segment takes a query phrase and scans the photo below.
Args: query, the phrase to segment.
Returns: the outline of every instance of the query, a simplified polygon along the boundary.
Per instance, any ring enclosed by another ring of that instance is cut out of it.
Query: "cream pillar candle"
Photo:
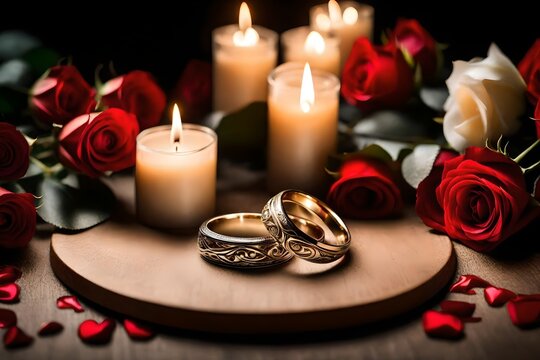
[[[268,111],[269,119],[268,176],[268,189],[274,193],[290,188],[294,188],[318,194],[324,187],[326,175],[325,170],[328,155],[336,150],[339,97],[339,79],[331,73],[314,70],[312,74],[308,64],[286,63],[276,68],[268,78],[269,84]]]
[[[215,111],[221,111],[230,112],[238,109],[255,101],[265,101],[267,96],[267,77],[277,63],[277,34],[269,29],[251,25],[251,17],[247,5],[242,3],[239,16],[239,25],[229,25],[215,29],[212,34],[213,44],[213,107]]]
[[[310,31],[309,27],[303,26],[286,31],[281,36],[281,42],[283,47],[284,59],[285,62],[309,62],[311,68],[329,72],[339,76],[340,66],[340,55],[339,40],[334,37],[324,37],[319,33],[315,31]]]
[[[181,125],[177,106],[173,116],[173,125],[166,125],[154,127],[141,132],[137,138],[136,169],[136,207],[138,220],[150,226],[161,228],[189,230],[198,228],[203,221],[214,215],[215,205],[217,157],[217,136],[213,130],[199,125],[189,124]]]

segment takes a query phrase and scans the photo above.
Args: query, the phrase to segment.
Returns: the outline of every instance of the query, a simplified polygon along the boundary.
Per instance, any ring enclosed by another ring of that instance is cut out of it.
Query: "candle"
[[[206,127],[192,124],[186,124],[182,126],[178,108],[176,104],[173,113],[173,124],[154,127],[143,131],[137,136],[136,171],[136,203],[137,217],[141,222],[154,227],[174,229],[195,229],[205,220],[213,215],[215,207],[217,155],[217,137],[214,131]]]
[[[333,34],[339,38],[340,42],[341,63],[342,67],[348,56],[356,39],[361,36],[368,37],[371,41],[373,29],[373,16],[374,10],[372,6],[351,1],[345,1],[340,4],[334,0],[330,0],[327,4],[323,4],[312,7],[310,13],[310,24],[313,29],[324,34]]]
[[[339,40],[334,37],[323,37],[319,32],[313,31],[310,32],[309,27],[303,26],[286,31],[281,36],[281,42],[283,46],[284,58],[284,62],[309,62],[312,68],[333,73],[339,77],[340,65],[340,59]]]
[[[267,77],[277,63],[277,34],[269,29],[251,25],[251,16],[246,3],[241,4],[239,16],[239,24],[226,26],[215,29],[212,34],[213,42],[213,107],[215,111],[223,111],[228,112],[236,110],[255,101],[265,101],[267,96]]]
[[[269,122],[268,173],[268,188],[274,193],[285,189],[292,188],[314,193],[318,193],[323,189],[326,177],[325,170],[328,155],[336,150],[337,127],[339,98],[339,79],[331,73],[314,70],[312,74],[308,64],[286,63],[276,68],[268,78],[269,84],[268,110]]]

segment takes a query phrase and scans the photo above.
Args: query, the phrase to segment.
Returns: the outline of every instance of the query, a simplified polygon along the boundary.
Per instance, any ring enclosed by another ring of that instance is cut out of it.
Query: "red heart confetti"
[[[426,334],[432,337],[455,339],[460,337],[463,335],[464,327],[463,321],[459,318],[453,315],[444,313],[434,310],[428,310],[423,315],[423,327]]]
[[[75,311],[76,312],[82,312],[85,310],[84,309],[75,296],[63,296],[59,298],[58,298],[56,303],[58,308],[61,309],[71,309]]]
[[[515,293],[507,289],[491,286],[484,289],[484,296],[487,303],[491,306],[498,307],[503,305],[513,298],[517,296]]]
[[[491,286],[490,283],[477,276],[473,275],[461,275],[458,280],[458,281],[453,284],[450,289],[450,292],[457,293],[462,293],[471,295],[476,293],[472,288],[485,288]]]
[[[17,319],[16,315],[13,311],[6,309],[0,309],[0,329],[4,328],[8,328],[16,325],[17,323]]]
[[[6,348],[13,348],[24,347],[30,345],[33,341],[33,337],[29,336],[21,329],[15,326],[9,328],[4,335],[3,341]]]
[[[512,299],[507,304],[507,310],[513,324],[522,327],[530,327],[540,325],[540,294],[535,294],[531,295],[519,295]]]
[[[78,335],[81,340],[86,343],[93,344],[104,344],[109,342],[115,329],[116,324],[114,320],[108,318],[103,321],[100,324],[93,320],[86,320],[81,323],[78,329]]]
[[[152,338],[155,334],[151,329],[136,322],[132,320],[124,319],[123,324],[124,328],[129,337],[134,340],[147,340]]]
[[[9,284],[0,286],[0,302],[7,303],[11,303],[19,301],[20,289],[20,287],[16,284],[13,283]]]
[[[57,334],[63,331],[64,328],[63,325],[55,321],[50,321],[52,322],[46,322],[41,325],[39,329],[38,334],[40,336],[49,336]]]
[[[19,279],[22,275],[21,271],[17,268],[13,266],[9,265],[0,265],[0,284],[5,284],[12,283]]]
[[[462,318],[466,318],[470,317],[474,313],[476,306],[475,304],[466,302],[449,300],[445,300],[440,303],[441,311],[445,313],[450,314]]]

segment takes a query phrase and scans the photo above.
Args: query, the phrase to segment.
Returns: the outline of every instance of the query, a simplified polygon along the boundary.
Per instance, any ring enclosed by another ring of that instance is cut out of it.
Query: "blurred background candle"
[[[160,228],[188,230],[197,229],[202,222],[214,214],[215,204],[217,156],[217,137],[214,131],[206,127],[192,124],[186,124],[182,126],[178,108],[176,104],[173,113],[173,124],[154,127],[141,132],[137,138],[136,171],[136,207],[138,220],[147,225]]]
[[[319,194],[324,187],[326,178],[325,169],[328,155],[336,151],[339,93],[339,79],[331,73],[315,70],[311,71],[308,64],[292,63],[285,63],[274,70],[268,78],[269,86],[268,106],[269,124],[268,173],[268,187],[272,194],[288,188],[293,188]]]
[[[311,28],[324,34],[332,34],[338,37],[340,41],[340,45],[341,61],[342,67],[346,60],[356,39],[361,36],[367,37],[372,41],[373,25],[373,16],[374,10],[372,6],[351,1],[338,2],[334,0],[330,0],[327,4],[323,4],[312,7],[310,13],[310,24]]]
[[[239,24],[226,26],[215,29],[212,34],[213,42],[213,105],[214,111],[221,111],[230,112],[238,109],[252,102],[266,100],[267,94],[267,77],[277,63],[277,34],[269,29],[257,26],[252,26],[250,13],[246,3],[242,3],[239,14]]]
[[[340,55],[339,42],[336,37],[324,37],[318,32],[314,31],[310,31],[309,27],[303,26],[286,31],[281,36],[281,41],[283,48],[284,62],[309,62],[311,68],[329,72],[339,76],[340,66]]]

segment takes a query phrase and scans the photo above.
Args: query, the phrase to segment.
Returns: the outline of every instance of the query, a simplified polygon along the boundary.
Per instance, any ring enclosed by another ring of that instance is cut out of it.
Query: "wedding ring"
[[[262,210],[261,218],[268,231],[280,245],[297,256],[305,260],[317,263],[330,263],[340,258],[349,250],[351,239],[350,232],[341,218],[330,209],[328,205],[316,198],[300,191],[290,190],[285,190],[271,198]],[[333,239],[328,239],[325,235],[322,239],[315,238],[301,229],[291,220],[291,216],[299,216],[298,211],[303,212],[299,215],[314,221],[319,219],[332,234]]]

